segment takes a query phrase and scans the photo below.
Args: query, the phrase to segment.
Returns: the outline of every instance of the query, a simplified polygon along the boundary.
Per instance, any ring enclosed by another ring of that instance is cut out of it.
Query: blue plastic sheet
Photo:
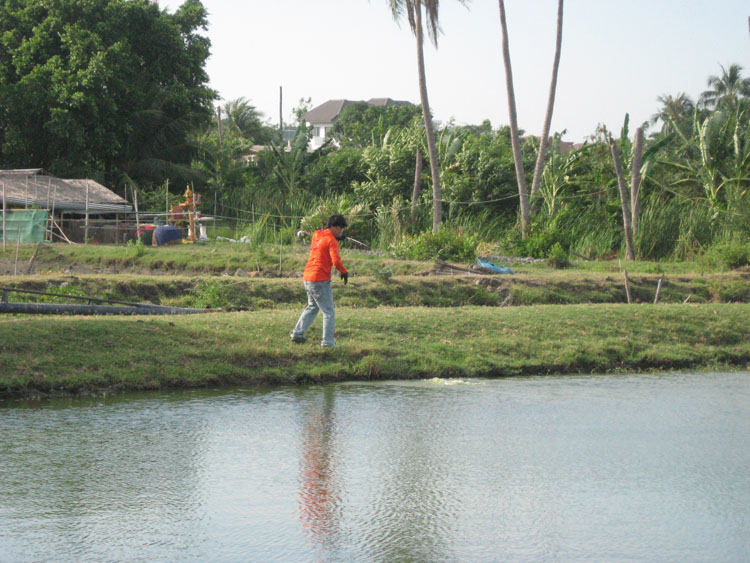
[[[505,274],[514,274],[513,270],[509,268],[504,266],[500,266],[486,261],[479,258],[477,258],[477,264],[482,267],[492,271],[496,273]]]

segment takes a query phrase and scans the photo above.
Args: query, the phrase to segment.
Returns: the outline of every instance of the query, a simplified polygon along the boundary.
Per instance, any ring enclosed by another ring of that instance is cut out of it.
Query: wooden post
[[[627,270],[624,270],[625,288],[626,289],[627,303],[630,304],[632,303],[631,291],[630,290],[629,283],[629,279],[628,275]]]
[[[54,216],[56,204],[56,196],[57,186],[55,186],[53,193],[51,210],[50,221],[50,227],[49,231],[50,231],[49,237],[50,242],[53,242],[52,236],[52,232],[55,223]]]
[[[2,212],[2,219],[3,241],[3,251],[6,252],[6,241],[7,237],[6,222],[6,201],[5,182],[3,182],[2,191],[2,203],[3,207]]]
[[[27,275],[30,275],[32,273],[34,264],[39,252],[40,248],[42,244],[40,241],[37,245],[36,249],[31,259],[30,260],[29,265],[27,269]]]
[[[654,304],[657,304],[659,299],[663,281],[663,277],[661,277],[658,281],[656,292],[654,300]]]
[[[20,231],[21,229],[19,225],[17,228],[17,244],[15,257],[14,268],[14,276],[17,275],[17,265],[19,252],[20,242]]]
[[[88,244],[89,224],[89,181],[87,180],[86,188],[85,207],[85,219],[84,240],[84,244]]]
[[[135,212],[136,218],[136,232],[137,234],[140,229],[139,216],[138,203],[137,194],[137,190],[133,188],[132,188],[134,203]]]

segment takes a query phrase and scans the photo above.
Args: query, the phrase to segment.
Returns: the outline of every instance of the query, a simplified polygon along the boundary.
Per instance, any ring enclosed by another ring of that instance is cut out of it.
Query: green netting
[[[44,241],[46,223],[50,212],[43,210],[8,210],[5,215],[5,231],[7,231],[7,242],[20,242],[24,243]],[[2,222],[0,222],[0,241],[5,240],[6,233],[3,230]]]

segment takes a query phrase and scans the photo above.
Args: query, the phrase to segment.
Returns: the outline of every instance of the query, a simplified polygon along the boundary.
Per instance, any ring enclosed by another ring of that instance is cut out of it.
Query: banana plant
[[[571,178],[575,176],[578,167],[593,145],[585,145],[576,150],[571,151],[565,154],[560,153],[560,134],[554,134],[548,157],[543,170],[541,180],[537,194],[541,198],[543,209],[547,216],[551,218],[555,217],[561,208],[561,200],[565,195],[571,185]]]
[[[687,187],[698,185],[702,191],[702,198],[714,212],[714,218],[723,210],[725,199],[722,194],[731,187],[741,187],[746,185],[750,167],[750,133],[743,111],[736,111],[733,116],[723,111],[716,111],[704,118],[696,112],[693,127],[693,135],[689,138],[683,137],[685,152],[697,156],[678,161],[670,160],[662,162],[684,173],[684,177],[671,184],[676,188]]]

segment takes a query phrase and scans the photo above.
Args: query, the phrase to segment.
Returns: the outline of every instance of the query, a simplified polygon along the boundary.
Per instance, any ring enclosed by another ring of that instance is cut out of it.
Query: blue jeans
[[[330,280],[317,282],[304,281],[304,285],[307,292],[308,304],[302,313],[291,335],[292,338],[299,337],[303,337],[308,329],[315,319],[319,310],[323,312],[323,334],[321,346],[334,346],[334,333],[335,315],[332,288]]]

